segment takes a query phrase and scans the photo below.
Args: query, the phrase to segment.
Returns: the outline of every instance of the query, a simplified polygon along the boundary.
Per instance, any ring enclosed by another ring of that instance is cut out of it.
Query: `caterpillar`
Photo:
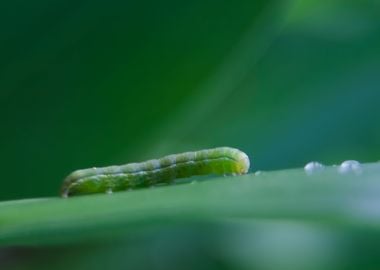
[[[99,168],[92,168],[77,170],[68,175],[64,181],[61,190],[61,196],[65,198],[71,196],[98,193],[111,193],[126,190],[152,186],[159,184],[167,184],[172,182],[176,179],[189,177],[197,175],[218,174],[224,175],[231,174],[244,174],[248,172],[250,164],[248,156],[243,152],[237,149],[229,147],[219,147],[216,148],[170,155],[158,159],[154,159],[138,163],[133,163],[117,166],[111,166]]]

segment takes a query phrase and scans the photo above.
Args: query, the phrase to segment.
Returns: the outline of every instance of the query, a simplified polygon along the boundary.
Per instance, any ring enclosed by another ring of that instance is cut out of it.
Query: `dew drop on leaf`
[[[318,162],[314,161],[307,163],[304,167],[305,173],[308,175],[312,175],[312,174],[320,172],[324,170],[324,165]]]
[[[358,161],[354,160],[349,160],[342,162],[338,169],[338,172],[342,174],[352,173],[359,174],[362,172],[362,167],[360,163]]]

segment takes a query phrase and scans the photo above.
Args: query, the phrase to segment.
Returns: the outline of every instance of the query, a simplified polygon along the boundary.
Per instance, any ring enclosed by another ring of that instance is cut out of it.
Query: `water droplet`
[[[190,183],[192,184],[196,184],[199,183],[195,180],[194,180]]]
[[[310,175],[323,171],[325,167],[324,166],[324,165],[318,162],[314,161],[307,163],[304,167],[304,169],[307,175]]]
[[[358,161],[354,160],[349,160],[342,162],[338,169],[338,172],[342,174],[352,173],[359,174],[362,172],[362,168],[360,163]]]
[[[257,171],[253,174],[256,176],[263,174],[262,173],[262,171]]]
[[[111,188],[110,188],[108,189],[107,189],[106,193],[109,194],[113,194],[113,192]]]

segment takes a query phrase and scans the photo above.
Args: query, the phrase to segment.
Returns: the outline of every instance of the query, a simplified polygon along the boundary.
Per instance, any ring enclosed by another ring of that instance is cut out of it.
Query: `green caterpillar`
[[[159,159],[154,159],[139,163],[134,163],[118,166],[113,166],[98,168],[92,168],[74,171],[65,178],[61,191],[61,196],[64,197],[96,193],[110,193],[120,191],[169,183],[178,178],[184,178],[196,175],[219,174],[223,175],[230,174],[244,174],[248,172],[250,164],[248,156],[243,152],[237,149],[228,147],[219,147],[219,148],[169,155]]]

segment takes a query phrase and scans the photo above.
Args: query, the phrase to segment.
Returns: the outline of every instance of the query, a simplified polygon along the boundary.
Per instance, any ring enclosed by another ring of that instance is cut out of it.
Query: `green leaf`
[[[151,229],[190,223],[222,224],[241,219],[264,220],[268,219],[281,221],[288,220],[333,226],[342,226],[346,228],[367,228],[379,233],[380,217],[378,209],[380,185],[379,179],[380,171],[380,163],[364,164],[360,174],[351,173],[343,174],[339,173],[337,167],[328,167],[323,171],[307,176],[303,169],[256,173],[243,176],[229,177],[206,180],[202,178],[191,178],[192,182],[126,192],[121,192],[110,195],[92,195],[63,199],[59,198],[33,199],[2,202],[0,206],[0,242],[4,245],[21,245],[30,244],[39,245],[57,243],[67,243],[93,239],[111,239]]]

